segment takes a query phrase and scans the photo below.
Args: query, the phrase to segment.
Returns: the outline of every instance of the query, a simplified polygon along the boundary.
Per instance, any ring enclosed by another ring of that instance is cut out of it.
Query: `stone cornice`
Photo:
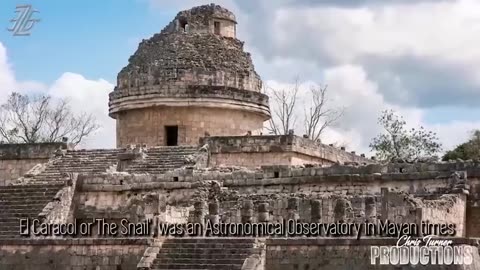
[[[157,106],[186,107],[190,107],[194,106],[199,107],[223,108],[249,111],[263,115],[266,121],[270,118],[270,112],[268,104],[268,96],[262,93],[232,88],[203,86],[199,87],[178,88],[174,91],[167,91],[153,87],[139,87],[135,92],[116,90],[110,94],[109,111],[109,115],[115,119],[117,112],[128,110],[152,107]]]
[[[342,163],[351,162],[371,164],[373,161],[362,156],[331,146],[293,135],[277,135],[267,136],[264,135],[260,136],[224,136],[203,138],[201,143],[209,143],[211,154],[242,153],[261,153],[284,152],[293,152],[330,161]]]

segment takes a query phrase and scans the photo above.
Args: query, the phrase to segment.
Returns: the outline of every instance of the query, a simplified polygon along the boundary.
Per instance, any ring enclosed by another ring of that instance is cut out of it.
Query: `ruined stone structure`
[[[236,39],[236,21],[232,13],[219,6],[208,5],[181,12],[161,33],[142,43],[118,77],[118,85],[110,96],[110,115],[117,119],[118,149],[72,150],[64,144],[0,145],[0,183],[0,270],[99,269],[103,270],[158,269],[226,269],[261,270],[400,269],[392,265],[370,265],[370,246],[394,246],[399,235],[384,232],[358,237],[355,230],[340,236],[326,233],[319,235],[288,234],[282,235],[246,235],[245,231],[234,235],[204,236],[205,226],[193,234],[179,236],[173,231],[167,237],[160,229],[160,224],[251,224],[293,222],[334,224],[366,224],[388,220],[397,224],[450,224],[455,229],[448,235],[432,232],[442,239],[454,239],[453,245],[472,249],[472,263],[468,265],[429,265],[421,269],[480,269],[480,259],[476,237],[480,239],[480,164],[477,160],[446,163],[401,163],[379,164],[360,155],[293,135],[269,136],[250,134],[269,118],[268,99],[260,92],[261,80],[254,70],[249,55],[242,51],[242,43]],[[45,235],[34,233],[35,226],[49,227],[58,224],[77,224],[71,232],[57,234],[48,230]],[[138,225],[138,230],[122,231],[123,223]],[[421,232],[413,235],[421,237],[426,234]],[[414,269],[407,265],[401,269]]]
[[[255,70],[249,53],[243,52],[243,43],[236,38],[236,20],[234,14],[227,10],[218,6],[203,6],[180,12],[173,21],[158,34],[147,40],[142,41],[134,55],[129,59],[129,63],[118,75],[116,88],[110,95],[110,115],[117,120],[117,146],[122,147],[131,144],[164,145],[195,145],[206,133],[215,136],[229,135],[227,136],[244,135],[249,131],[262,129],[264,121],[269,119],[270,115],[267,96],[261,92],[262,82]]]
[[[51,158],[57,150],[70,148],[66,143],[46,143],[44,144],[25,144],[21,145],[15,144],[0,144],[0,186],[8,185],[10,180],[15,179],[22,176],[38,164],[45,163]]]

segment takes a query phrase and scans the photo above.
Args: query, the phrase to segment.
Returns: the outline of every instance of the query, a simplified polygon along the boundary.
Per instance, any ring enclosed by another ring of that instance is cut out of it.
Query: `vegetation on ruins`
[[[72,112],[68,100],[64,99],[54,99],[48,95],[34,96],[23,95],[15,92],[13,92],[5,103],[0,106],[0,143],[25,143],[56,142],[61,141],[67,137],[72,144],[76,145],[99,128],[94,117],[91,115],[84,113],[77,115]]]
[[[475,159],[480,159],[480,130],[474,130],[469,140],[466,142],[459,145],[454,149],[446,152],[442,159],[445,161],[452,160],[460,159],[464,160]]]
[[[385,133],[379,135],[373,139],[370,145],[371,150],[376,152],[377,158],[382,161],[402,160],[409,161],[414,161],[427,158],[430,159],[437,159],[436,155],[441,151],[441,145],[438,140],[436,133],[427,130],[423,127],[416,129],[414,128],[408,129],[407,125],[402,116],[398,116],[393,110],[384,110],[378,120],[378,123],[384,128]]]
[[[344,112],[343,108],[329,107],[328,90],[327,86],[323,87],[318,86],[314,87],[312,86],[306,98],[310,104],[302,104],[299,98],[300,84],[297,79],[291,89],[277,89],[267,88],[266,92],[269,96],[271,101],[271,106],[272,116],[267,127],[267,131],[271,134],[276,135],[285,135],[289,133],[289,130],[294,130],[299,116],[297,106],[303,106],[304,112],[302,121],[304,126],[303,132],[309,139],[318,141],[326,128],[335,124],[342,117]]]

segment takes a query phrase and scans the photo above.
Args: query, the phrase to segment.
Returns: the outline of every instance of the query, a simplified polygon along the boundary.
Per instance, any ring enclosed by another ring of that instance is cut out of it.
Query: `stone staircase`
[[[255,244],[255,239],[251,238],[173,238],[165,240],[150,269],[187,269],[238,270],[242,269],[242,265],[249,256],[256,253]]]
[[[196,154],[199,148],[195,146],[162,146],[160,147],[156,147],[145,150],[145,158],[134,160],[126,169],[127,172],[132,173],[140,173],[159,174],[188,165],[195,165],[195,161],[190,161],[188,157]]]
[[[69,150],[62,156],[58,157],[45,166],[45,169],[31,178],[35,182],[40,182],[59,181],[63,179],[65,173],[74,173],[85,174],[102,173],[107,172],[108,169],[113,168],[119,163],[118,154],[125,152],[125,149],[99,149],[95,150]],[[145,158],[134,159],[125,170],[130,173],[142,173],[159,174],[188,165],[195,165],[195,162],[189,158],[197,153],[199,147],[193,146],[172,146],[168,147],[155,147],[144,150]]]
[[[97,150],[68,150],[65,155],[54,160],[46,166],[45,170],[33,177],[35,181],[53,181],[62,179],[62,175],[65,173],[81,173],[85,174],[106,172],[111,167],[117,164],[117,153],[125,150],[121,149],[99,149]]]
[[[9,238],[17,238],[21,237],[19,231],[19,220],[22,218],[37,218],[39,214],[48,203],[53,200],[58,191],[64,186],[64,183],[56,183],[54,184],[4,186],[0,186],[0,239]]]

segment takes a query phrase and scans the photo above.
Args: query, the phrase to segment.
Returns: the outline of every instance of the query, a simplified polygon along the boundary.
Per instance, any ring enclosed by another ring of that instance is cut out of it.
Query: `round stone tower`
[[[264,121],[270,119],[270,114],[267,96],[261,92],[262,82],[255,70],[249,53],[243,52],[243,43],[236,38],[236,19],[233,13],[217,5],[212,4],[197,7],[178,13],[174,20],[159,33],[140,43],[137,51],[130,57],[128,65],[121,70],[117,78],[117,85],[110,95],[109,115],[116,120],[117,132],[117,147],[123,147],[130,144],[165,145],[195,145],[199,143],[199,139],[207,134],[213,136],[228,136],[245,135],[250,131],[261,129]]]

